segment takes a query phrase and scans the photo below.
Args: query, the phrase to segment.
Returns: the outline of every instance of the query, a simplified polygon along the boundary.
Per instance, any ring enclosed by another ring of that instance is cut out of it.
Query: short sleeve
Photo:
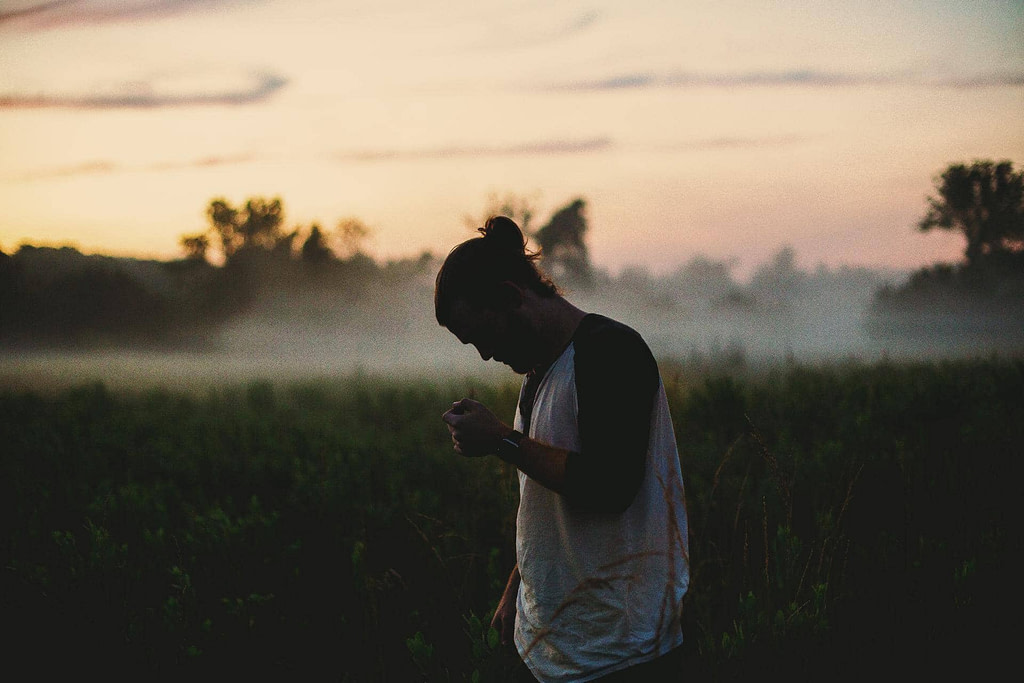
[[[654,399],[660,380],[657,364],[649,348],[639,334],[627,326],[605,317],[591,314],[584,318],[574,338],[575,370],[581,450],[568,455],[564,495],[573,505],[598,511],[621,512],[628,508],[638,491],[644,472]]]

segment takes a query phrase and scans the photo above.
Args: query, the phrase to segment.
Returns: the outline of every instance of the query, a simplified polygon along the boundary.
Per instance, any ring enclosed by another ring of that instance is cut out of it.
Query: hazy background
[[[589,256],[599,277],[597,290],[569,289],[570,299],[636,325],[660,355],[684,358],[877,358],[1019,350],[1015,330],[948,316],[908,337],[871,323],[871,303],[882,285],[899,285],[917,268],[961,258],[964,240],[957,233],[915,231],[936,175],[950,163],[1024,158],[1024,2],[782,2],[476,2],[219,0],[17,0],[0,4],[0,249],[10,255],[21,245],[74,245],[81,253],[136,258],[132,271],[156,293],[180,280],[152,264],[181,258],[180,237],[206,230],[210,198],[283,197],[288,231],[356,216],[368,229],[360,253],[376,263],[420,263],[364,298],[340,301],[334,289],[299,288],[259,296],[222,315],[196,347],[161,356],[133,345],[88,344],[85,356],[56,344],[5,351],[4,372],[69,376],[83,368],[131,382],[144,367],[196,375],[297,368],[305,372],[418,367],[480,370],[480,363],[433,322],[429,293],[440,256],[470,233],[463,217],[480,215],[494,194],[528,198],[541,222],[574,197],[585,197]]]

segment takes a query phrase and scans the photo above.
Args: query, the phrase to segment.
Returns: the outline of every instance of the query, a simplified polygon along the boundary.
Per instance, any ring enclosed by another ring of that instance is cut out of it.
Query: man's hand
[[[516,597],[514,594],[510,599],[506,593],[500,600],[490,624],[499,634],[500,642],[504,645],[511,643],[514,639],[514,634],[516,614]]]
[[[477,457],[494,453],[500,440],[510,432],[511,428],[504,424],[484,405],[472,399],[465,398],[452,404],[452,408],[441,417],[447,425],[451,433],[455,451],[463,456]]]
[[[498,633],[502,644],[508,644],[514,640],[515,621],[517,612],[517,597],[521,579],[517,565],[511,573],[502,596],[497,606],[490,624]]]

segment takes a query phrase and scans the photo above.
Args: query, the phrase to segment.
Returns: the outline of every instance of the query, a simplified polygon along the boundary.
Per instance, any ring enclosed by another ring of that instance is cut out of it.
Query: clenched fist
[[[451,432],[455,452],[467,457],[478,457],[494,453],[501,439],[512,430],[501,421],[483,404],[472,399],[465,398],[452,404],[452,408],[441,416]]]

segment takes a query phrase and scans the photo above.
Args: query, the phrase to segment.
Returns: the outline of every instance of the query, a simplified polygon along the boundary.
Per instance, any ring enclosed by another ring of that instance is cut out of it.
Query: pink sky
[[[958,236],[914,232],[934,178],[946,165],[984,157],[1024,163],[1024,8],[1021,2],[779,2],[766,9],[742,2],[453,2],[439,8],[405,0],[375,2],[183,0],[81,1],[0,3],[0,248],[9,252],[22,243],[77,245],[85,251],[176,258],[179,236],[205,228],[204,208],[217,195],[238,203],[253,195],[281,196],[290,226],[358,217],[372,228],[371,252],[385,258],[447,249],[466,234],[463,216],[481,213],[490,193],[531,196],[542,219],[578,195],[588,200],[593,260],[612,270],[634,264],[665,272],[699,254],[736,260],[741,274],[789,244],[802,264],[912,267],[960,256]]]

